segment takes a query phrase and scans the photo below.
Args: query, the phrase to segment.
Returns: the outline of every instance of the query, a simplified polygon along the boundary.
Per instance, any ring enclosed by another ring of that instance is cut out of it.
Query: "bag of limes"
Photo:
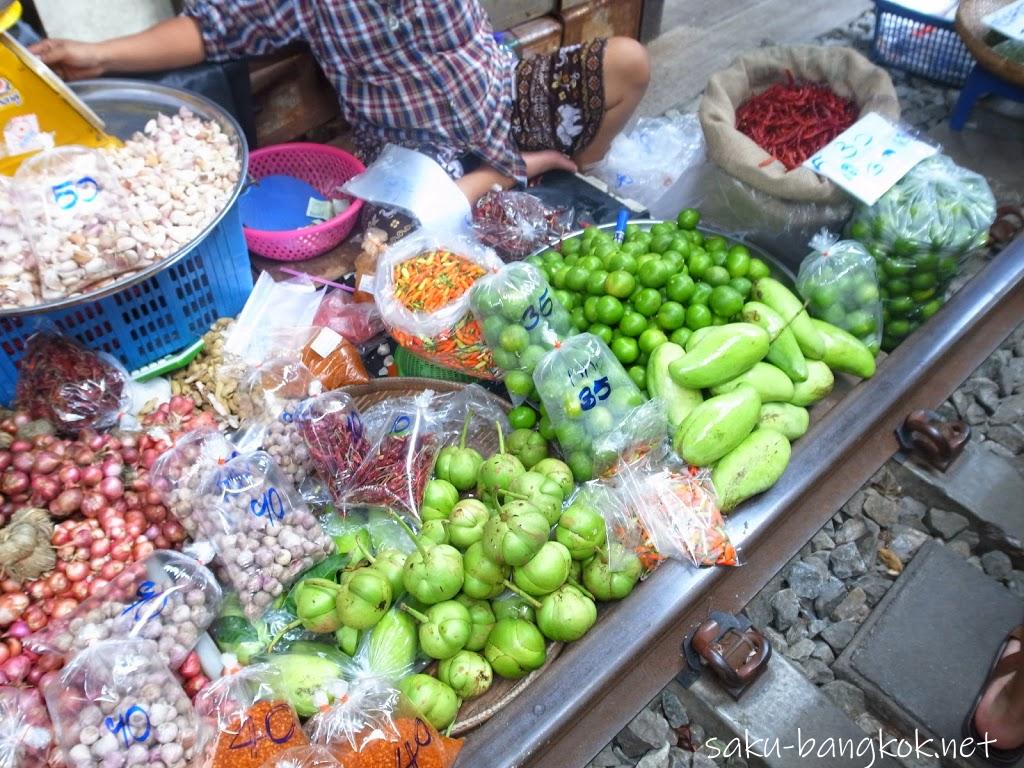
[[[594,447],[596,442],[613,430],[620,428],[629,413],[644,403],[644,397],[621,364],[601,339],[588,332],[570,338],[549,352],[536,367],[533,376],[535,385],[567,462],[578,482],[589,480],[594,474]]]
[[[533,371],[546,353],[572,333],[571,317],[558,300],[543,273],[532,264],[517,262],[505,265],[496,273],[480,278],[470,290],[470,306],[482,328],[485,340],[491,349],[494,361],[505,373],[505,382],[514,403],[518,406],[533,394]]]
[[[801,263],[797,279],[797,290],[809,304],[808,309],[812,315],[847,331],[858,338],[877,355],[882,337],[882,309],[875,261],[860,242],[841,239],[823,228],[809,243],[812,250]]]

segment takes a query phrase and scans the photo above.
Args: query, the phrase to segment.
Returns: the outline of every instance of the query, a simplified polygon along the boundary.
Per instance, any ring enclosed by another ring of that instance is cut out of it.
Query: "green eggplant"
[[[496,620],[494,613],[490,605],[486,600],[474,599],[463,593],[456,599],[468,608],[472,624],[470,639],[466,643],[466,649],[473,651],[479,651],[483,649],[487,638]]]
[[[582,561],[590,559],[598,548],[603,547],[606,541],[606,526],[604,518],[590,505],[581,499],[575,501],[564,510],[555,529],[555,539],[567,547],[573,560]]]
[[[460,705],[460,700],[451,687],[433,677],[423,674],[416,674],[405,678],[398,683],[398,689],[412,709],[438,731],[444,731],[456,718]]]
[[[463,650],[438,665],[437,676],[439,680],[451,687],[458,697],[464,700],[468,700],[479,697],[488,691],[492,685],[493,673],[489,663],[481,655],[470,650]]]
[[[543,635],[535,625],[523,619],[505,618],[497,621],[485,645],[484,655],[495,673],[509,679],[519,679],[542,667],[546,661],[546,646]]]

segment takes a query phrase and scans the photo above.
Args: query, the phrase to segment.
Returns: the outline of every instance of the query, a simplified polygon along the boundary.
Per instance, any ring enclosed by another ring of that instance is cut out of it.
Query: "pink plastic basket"
[[[249,172],[254,179],[276,174],[290,175],[308,183],[326,198],[340,198],[337,187],[365,170],[365,166],[351,154],[335,147],[312,143],[288,143],[263,148],[250,153]],[[317,256],[335,247],[347,237],[357,222],[363,201],[354,199],[344,212],[326,222],[295,230],[278,231],[260,230],[244,227],[246,242],[253,253],[271,259],[283,261],[299,261]]]

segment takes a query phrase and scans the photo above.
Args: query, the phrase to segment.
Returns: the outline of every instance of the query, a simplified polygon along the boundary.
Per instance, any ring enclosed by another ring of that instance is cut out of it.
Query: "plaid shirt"
[[[460,157],[473,154],[503,174],[525,181],[525,165],[511,133],[515,58],[494,40],[487,17],[477,0],[186,0],[185,12],[200,24],[207,53],[213,61],[269,53],[297,41],[306,41],[338,93],[343,114],[354,129],[358,150],[369,163],[388,142],[423,151],[438,160],[453,175],[461,175]]]

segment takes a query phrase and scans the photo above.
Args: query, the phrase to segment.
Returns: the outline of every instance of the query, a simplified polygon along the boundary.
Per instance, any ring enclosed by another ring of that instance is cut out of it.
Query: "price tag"
[[[63,211],[69,211],[80,205],[87,205],[96,201],[100,194],[101,188],[98,182],[90,176],[83,176],[75,180],[69,180],[53,185],[50,190],[55,204]]]
[[[251,513],[258,517],[266,517],[271,526],[276,521],[282,520],[285,515],[285,504],[283,498],[276,488],[271,487],[258,499],[254,498],[250,500],[250,509]]]
[[[1024,42],[1024,0],[1017,1],[983,17],[983,22],[996,31],[1011,39]]]
[[[607,400],[611,393],[612,389],[607,377],[601,377],[593,381],[593,388],[586,386],[579,391],[578,396],[581,407],[583,411],[588,411],[595,407],[599,401]]]
[[[125,749],[135,742],[142,743],[148,739],[151,733],[151,723],[147,712],[136,704],[127,709],[115,719],[107,716],[103,722],[107,729],[116,736],[121,736]]]
[[[542,293],[535,305],[531,305],[524,311],[520,322],[527,331],[535,329],[542,319],[550,316],[553,310],[553,302],[549,295],[550,291],[546,288]]]
[[[875,113],[869,113],[806,161],[803,165],[834,182],[850,194],[868,205],[872,205],[922,160],[937,153],[937,148],[915,138],[901,128]]]

